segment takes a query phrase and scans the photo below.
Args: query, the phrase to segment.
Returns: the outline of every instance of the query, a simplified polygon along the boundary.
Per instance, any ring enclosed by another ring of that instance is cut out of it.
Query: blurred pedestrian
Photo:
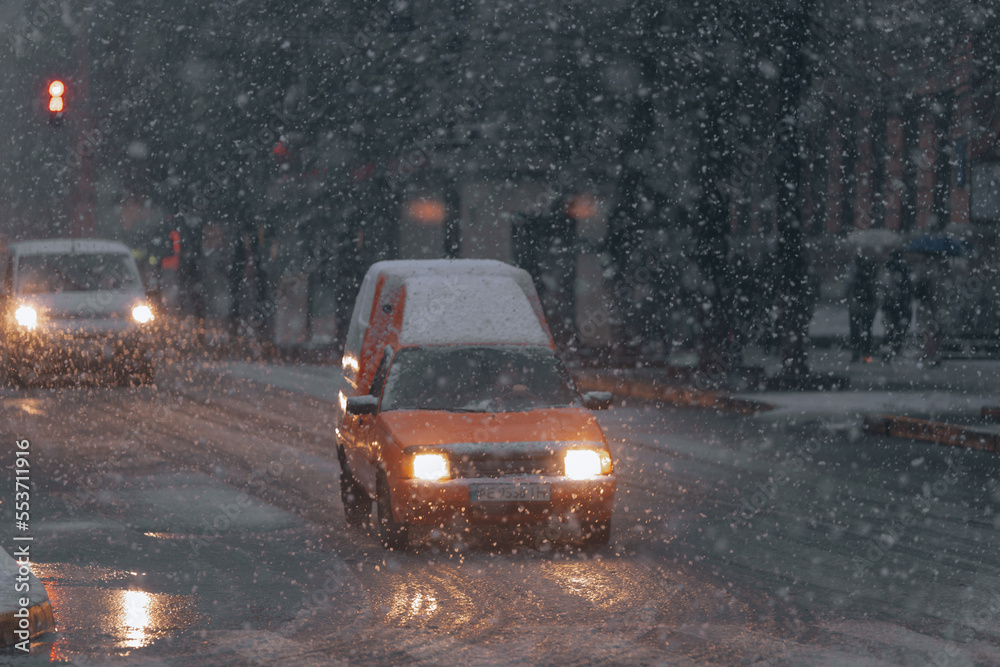
[[[886,262],[885,269],[885,293],[882,307],[886,332],[887,358],[895,357],[901,353],[910,325],[912,314],[912,286],[911,269],[900,250],[894,250]]]
[[[948,257],[943,253],[929,255],[917,281],[916,294],[918,301],[918,321],[921,328],[924,346],[924,361],[931,366],[939,365],[944,330],[950,311],[949,296],[953,291],[951,285],[951,270]]]
[[[873,259],[862,254],[858,254],[850,270],[847,281],[847,294],[850,323],[850,341],[853,361],[865,360],[870,361],[873,351],[872,329],[877,308],[877,268]]]

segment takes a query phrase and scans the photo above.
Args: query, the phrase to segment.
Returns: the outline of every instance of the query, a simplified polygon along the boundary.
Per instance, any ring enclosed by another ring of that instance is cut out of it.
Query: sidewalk
[[[701,407],[739,414],[753,414],[764,420],[796,420],[804,418],[825,422],[856,421],[858,427],[880,435],[922,439],[943,444],[973,447],[993,451],[1000,448],[1000,426],[987,415],[1000,408],[1000,359],[950,358],[946,355],[937,367],[925,364],[915,334],[901,356],[888,362],[875,357],[870,363],[852,362],[848,344],[848,320],[846,308],[828,304],[818,308],[809,329],[808,366],[814,376],[831,378],[830,387],[836,387],[835,378],[848,379],[847,388],[815,391],[770,391],[736,388],[729,391],[702,391],[686,385],[681,378],[692,377],[687,370],[697,362],[693,355],[672,358],[673,366],[665,368],[646,367],[630,369],[579,370],[575,375],[582,390],[608,390],[618,395],[656,401],[679,406]],[[766,377],[775,377],[783,367],[780,358],[761,349],[749,346],[742,355],[745,366],[762,368]],[[881,337],[881,324],[877,320],[874,334]]]

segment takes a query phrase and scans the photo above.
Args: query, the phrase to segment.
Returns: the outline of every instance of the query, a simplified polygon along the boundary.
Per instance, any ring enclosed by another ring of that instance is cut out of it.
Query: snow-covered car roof
[[[13,255],[87,253],[112,253],[131,254],[129,248],[122,243],[114,241],[93,239],[46,239],[42,240],[22,241],[9,244],[9,252]]]
[[[526,271],[497,260],[485,259],[435,259],[433,260],[387,260],[376,262],[369,267],[366,275],[376,276],[380,274],[396,277],[403,279],[413,277],[428,275],[449,275],[464,274],[487,275],[503,275],[515,278],[524,277],[530,278]]]
[[[367,391],[374,370],[371,363],[386,345],[493,344],[553,345],[532,278],[526,271],[496,260],[459,259],[435,260],[388,260],[373,264],[366,273],[355,302],[346,338],[342,366],[348,383]]]
[[[449,276],[439,275],[428,275],[410,278],[405,281],[406,295],[405,311],[398,340],[401,345],[512,343],[547,346],[551,343],[549,337],[523,288],[509,275],[462,274]]]
[[[526,271],[500,261],[487,259],[441,259],[437,260],[392,260],[377,262],[369,268],[365,279],[373,281],[382,275],[386,281],[383,299],[403,286],[406,293],[405,311],[397,342],[403,345],[474,343],[510,343],[550,345],[551,339],[540,316],[541,310],[533,305],[532,299],[537,300],[533,281]],[[368,312],[372,305],[367,304],[362,307]]]

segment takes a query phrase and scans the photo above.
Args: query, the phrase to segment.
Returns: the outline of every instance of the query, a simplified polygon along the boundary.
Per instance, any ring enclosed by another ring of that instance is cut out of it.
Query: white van
[[[0,262],[0,308],[2,344],[2,363],[8,382],[16,384],[26,383],[52,373],[79,374],[86,371],[111,370],[119,382],[153,381],[152,332],[154,313],[147,299],[135,261],[128,247],[118,242],[86,239],[54,239],[11,243]]]

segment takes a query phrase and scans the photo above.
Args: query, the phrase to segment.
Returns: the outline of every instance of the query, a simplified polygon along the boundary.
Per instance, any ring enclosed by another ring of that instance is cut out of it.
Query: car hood
[[[54,294],[40,294],[26,295],[20,298],[20,302],[30,304],[44,312],[47,319],[98,319],[114,317],[127,317],[135,304],[144,300],[143,295],[135,292],[94,291],[68,292]]]
[[[505,443],[580,442],[605,443],[602,431],[591,413],[583,408],[553,408],[518,412],[492,413],[459,413],[430,410],[405,410],[384,412],[379,415],[379,420],[386,433],[402,448],[421,445],[501,445]]]

